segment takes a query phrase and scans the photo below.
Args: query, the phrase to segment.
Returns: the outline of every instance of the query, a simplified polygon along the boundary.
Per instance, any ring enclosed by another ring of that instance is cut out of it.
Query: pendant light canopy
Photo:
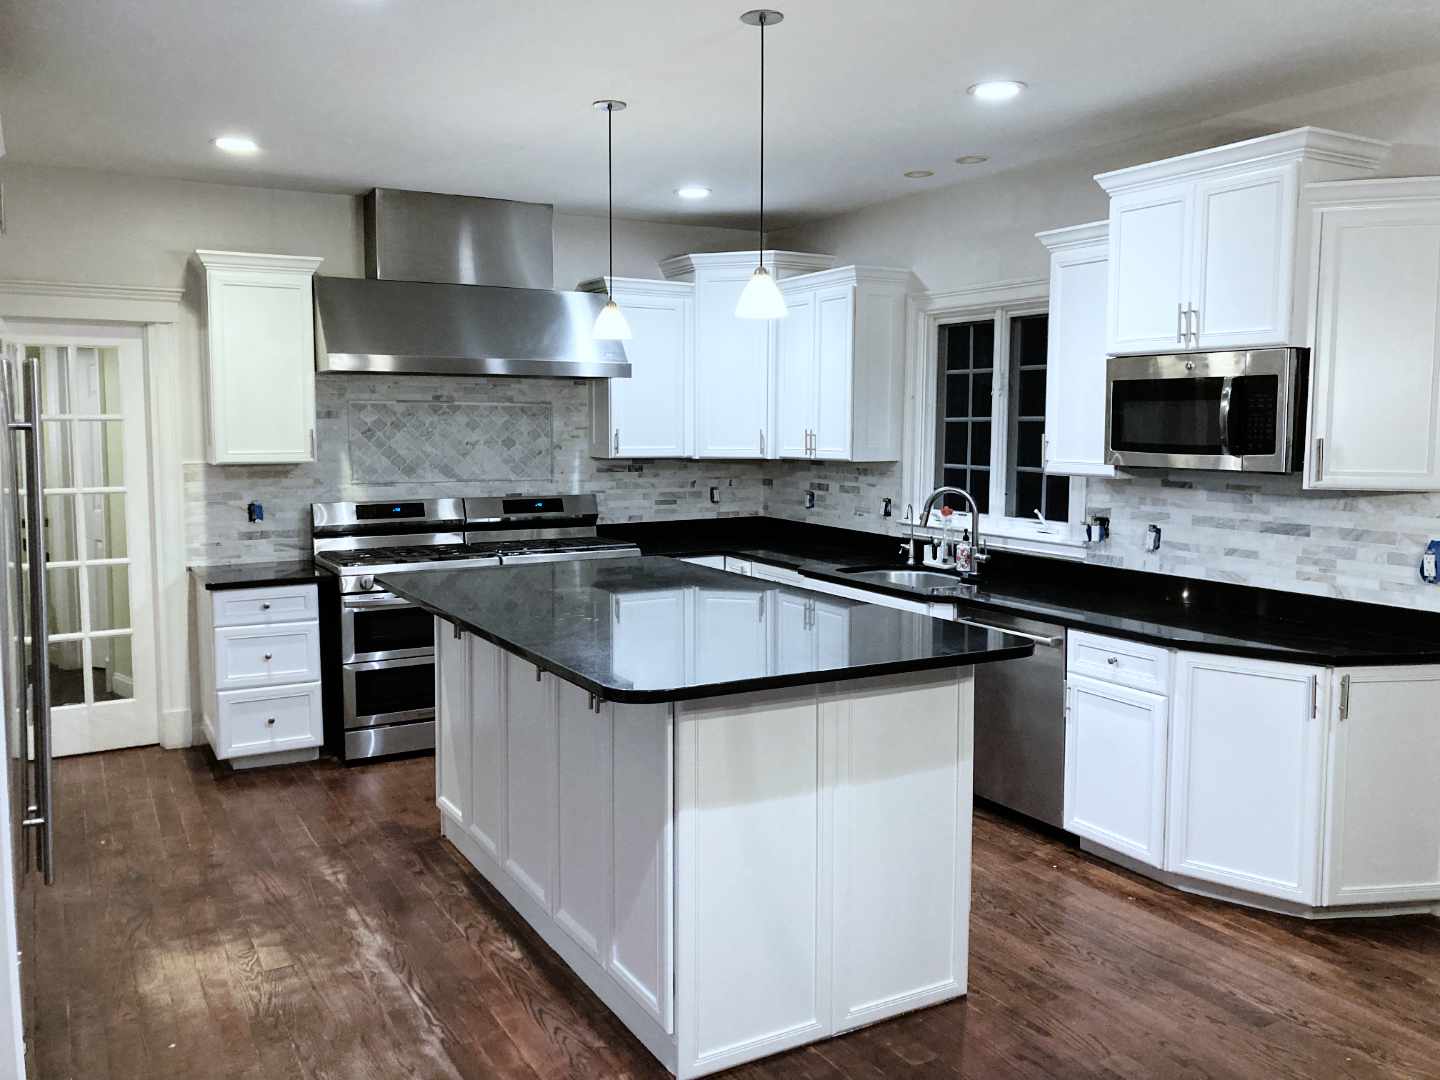
[[[605,112],[607,120],[607,154],[608,242],[609,247],[607,285],[607,302],[597,317],[593,329],[593,339],[598,340],[631,340],[631,331],[623,312],[614,298],[611,283],[614,277],[613,246],[613,114],[628,107],[626,102],[613,99],[603,99],[593,102],[593,108]]]
[[[758,9],[745,12],[740,18],[743,24],[760,27],[760,86],[759,263],[738,299],[735,313],[738,318],[771,320],[785,317],[788,313],[782,294],[774,278],[764,266],[765,230],[764,207],[764,136],[765,60],[764,47],[766,26],[775,26],[784,19],[782,12],[766,9]]]

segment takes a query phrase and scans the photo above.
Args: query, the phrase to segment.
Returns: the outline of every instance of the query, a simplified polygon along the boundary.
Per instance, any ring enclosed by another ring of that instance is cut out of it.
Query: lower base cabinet
[[[1166,776],[1168,751],[1169,701],[1164,696],[1071,673],[1067,681],[1064,824],[1067,830],[1158,869],[1165,861]]]
[[[1325,728],[1317,700],[1325,670],[1241,658],[1179,653],[1175,669],[1171,743],[1166,870],[1192,878],[1308,905],[1317,904]]]
[[[968,668],[659,705],[596,703],[589,694],[484,641],[437,621],[437,799],[444,833],[661,1061],[681,1078],[704,1075],[965,993],[967,976],[973,747],[973,679]],[[896,712],[907,716],[905,739],[894,738]]]

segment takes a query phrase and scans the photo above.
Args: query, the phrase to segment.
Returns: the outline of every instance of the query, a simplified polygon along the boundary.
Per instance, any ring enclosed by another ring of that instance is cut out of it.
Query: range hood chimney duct
[[[375,188],[364,200],[366,279],[316,276],[315,295],[317,369],[321,371],[478,376],[628,377],[632,373],[621,342],[593,340],[592,328],[605,297],[553,289],[553,209],[551,205]]]

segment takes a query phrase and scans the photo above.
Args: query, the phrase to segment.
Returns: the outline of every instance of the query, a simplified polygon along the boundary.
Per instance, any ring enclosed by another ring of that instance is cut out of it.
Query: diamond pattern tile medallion
[[[503,480],[552,480],[554,472],[553,407],[547,403],[486,403],[415,401],[351,401],[347,407],[351,482],[365,484]]]

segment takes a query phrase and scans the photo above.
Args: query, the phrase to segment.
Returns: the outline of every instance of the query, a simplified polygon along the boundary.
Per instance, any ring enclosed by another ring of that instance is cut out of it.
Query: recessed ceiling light
[[[987,162],[989,159],[988,155],[978,154],[967,154],[956,158],[954,163],[962,165],[977,165]]]
[[[259,145],[251,137],[240,135],[222,135],[212,140],[214,147],[230,154],[247,155],[258,153]]]
[[[701,185],[685,185],[675,190],[675,194],[682,199],[691,200],[697,200],[707,198],[711,193],[711,189]]]
[[[989,102],[1001,102],[1011,100],[1027,88],[1025,83],[1011,80],[998,80],[981,82],[968,87],[967,92],[979,100]]]
[[[917,169],[905,172],[904,177],[912,179],[922,179],[931,177],[935,175],[932,170]]]

